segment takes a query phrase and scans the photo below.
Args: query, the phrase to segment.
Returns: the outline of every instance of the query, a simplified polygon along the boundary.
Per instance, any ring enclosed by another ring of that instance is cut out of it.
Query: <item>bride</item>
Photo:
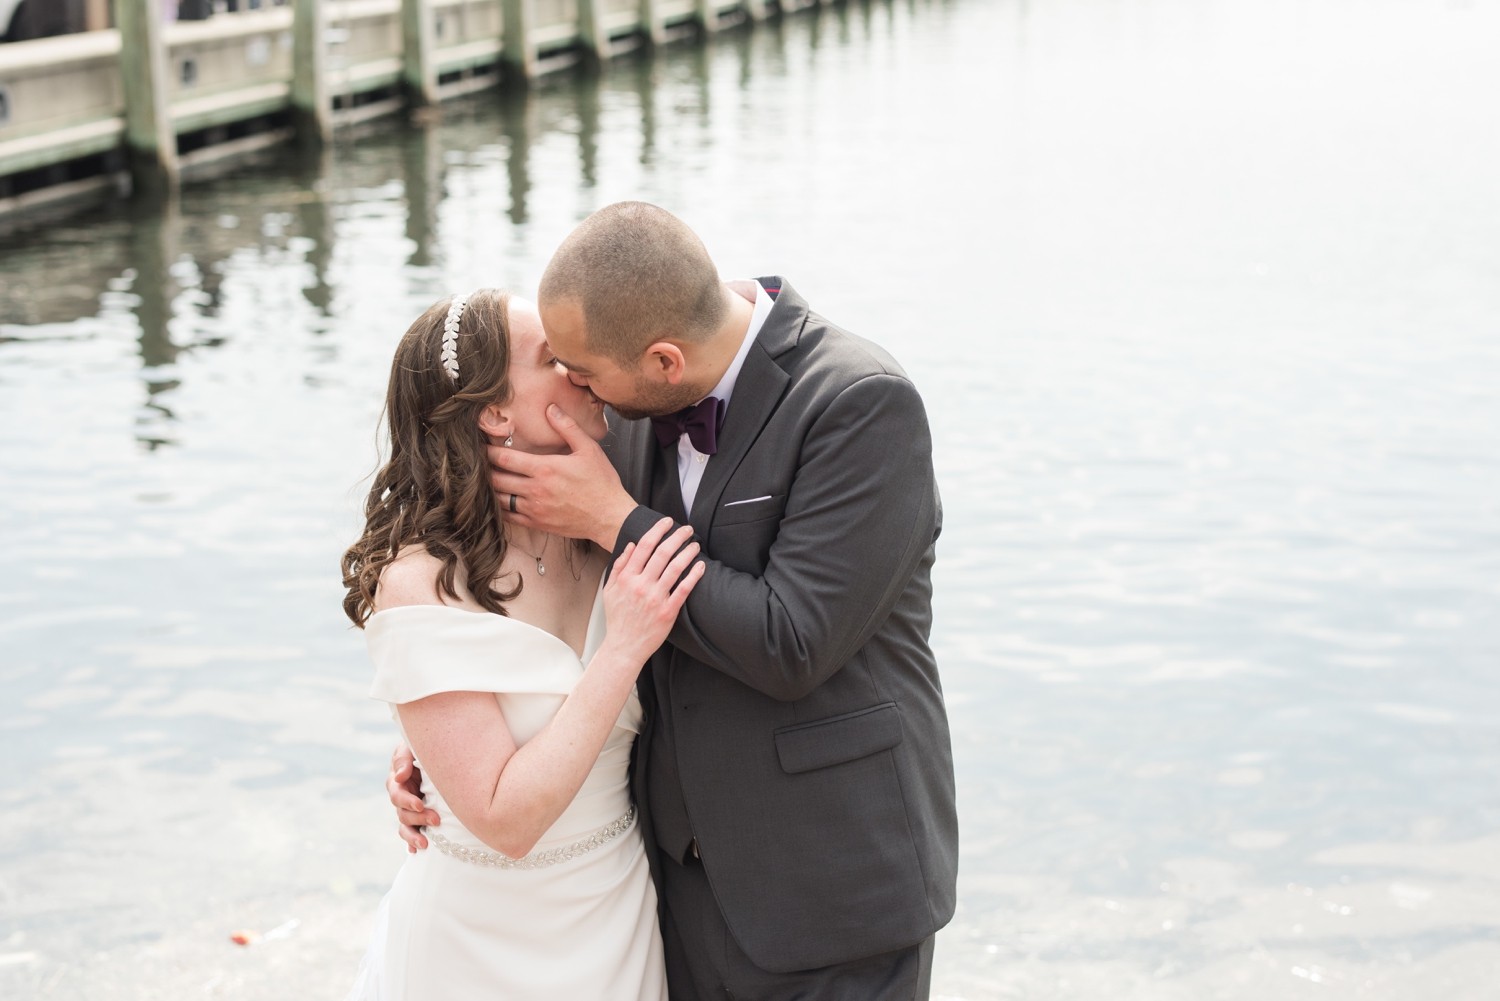
[[[626,770],[642,714],[633,687],[642,665],[665,637],[703,568],[686,527],[669,537],[666,518],[606,572],[609,555],[588,542],[555,538],[504,523],[489,484],[485,447],[492,442],[531,452],[567,452],[544,415],[556,405],[598,440],[608,431],[602,404],[551,357],[535,307],[498,290],[436,303],[410,327],[395,352],[386,404],[391,454],[367,497],[365,534],[344,556],[345,611],[365,631],[376,674],[371,696],[391,704],[400,730],[421,764],[430,848],[410,856],[380,907],[350,1001],[455,1001],[472,998],[662,1001],[667,997],[655,895],[629,795]]]

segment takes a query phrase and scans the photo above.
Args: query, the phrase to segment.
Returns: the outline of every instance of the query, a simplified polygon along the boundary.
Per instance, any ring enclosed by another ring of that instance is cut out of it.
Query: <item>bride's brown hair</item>
[[[485,448],[490,443],[477,424],[483,408],[510,400],[508,292],[488,288],[469,295],[457,336],[458,381],[451,380],[440,359],[444,326],[453,299],[436,302],[411,325],[395,350],[385,407],[391,455],[376,475],[365,504],[366,525],[361,538],[343,555],[344,611],[361,628],[373,612],[373,600],[382,570],[407,546],[420,545],[443,564],[435,588],[457,601],[456,575],[462,564],[468,589],[477,602],[490,612],[506,615],[503,603],[516,597],[523,587],[519,576],[509,592],[494,589],[507,547],[490,481]]]

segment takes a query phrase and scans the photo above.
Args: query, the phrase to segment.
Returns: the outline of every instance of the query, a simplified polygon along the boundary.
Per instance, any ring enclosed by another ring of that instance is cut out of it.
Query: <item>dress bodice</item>
[[[403,606],[375,613],[366,625],[367,646],[376,670],[370,697],[389,703],[399,728],[396,706],[445,691],[493,692],[516,746],[523,746],[547,725],[583,674],[585,666],[605,640],[605,618],[601,591],[593,604],[582,658],[564,641],[542,629],[510,617],[437,605]],[[641,726],[641,706],[632,692],[590,773],[572,802],[537,844],[537,851],[555,847],[593,833],[622,817],[630,808],[627,774],[632,743]],[[424,770],[422,791],[428,804],[443,819],[437,830],[452,844],[483,851],[485,845],[459,822]]]

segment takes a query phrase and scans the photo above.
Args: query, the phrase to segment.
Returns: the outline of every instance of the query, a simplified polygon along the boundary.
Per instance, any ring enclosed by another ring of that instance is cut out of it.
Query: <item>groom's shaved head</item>
[[[727,307],[718,272],[701,241],[686,224],[665,210],[645,202],[618,202],[593,213],[568,236],[549,262],[537,292],[541,306],[571,301],[583,310],[587,349],[626,365],[637,362],[650,344],[665,339],[699,342],[711,337],[723,320]]]

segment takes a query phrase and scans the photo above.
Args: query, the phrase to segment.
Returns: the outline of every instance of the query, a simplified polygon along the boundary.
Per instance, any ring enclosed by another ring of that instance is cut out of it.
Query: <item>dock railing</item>
[[[108,188],[155,190],[216,161],[291,139],[324,142],[334,128],[506,83],[513,86],[584,60],[605,60],[637,46],[713,32],[729,22],[767,17],[767,0],[305,0],[196,21],[160,23],[156,0],[114,0],[116,28],[0,45],[0,214]],[[810,0],[782,0],[786,10],[808,5]]]

